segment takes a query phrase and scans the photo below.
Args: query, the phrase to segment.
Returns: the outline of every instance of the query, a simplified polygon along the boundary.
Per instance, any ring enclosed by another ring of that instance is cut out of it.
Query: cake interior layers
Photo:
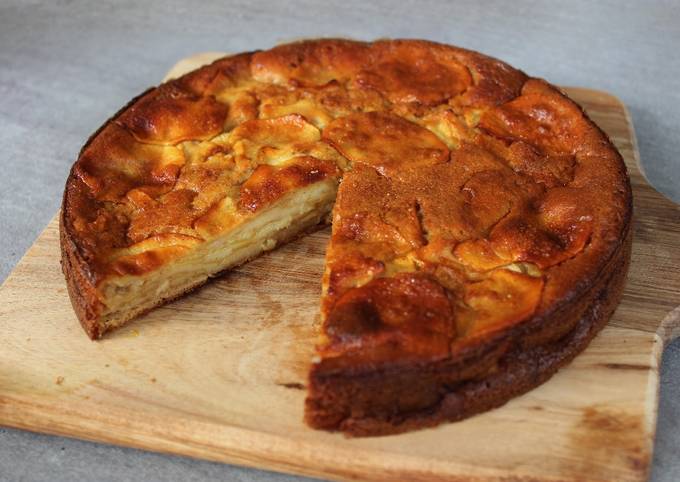
[[[209,278],[238,265],[293,238],[323,222],[331,210],[336,195],[337,183],[334,179],[327,179],[290,192],[274,204],[232,230],[209,241],[190,246],[172,261],[145,274],[137,275],[130,274],[111,278],[102,287],[106,307],[101,319],[105,332],[156,306],[179,296],[189,290],[206,282]]]

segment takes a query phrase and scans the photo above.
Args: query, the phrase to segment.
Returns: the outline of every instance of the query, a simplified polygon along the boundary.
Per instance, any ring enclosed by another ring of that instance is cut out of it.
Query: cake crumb
[[[277,385],[287,388],[299,390],[303,390],[306,388],[304,384],[297,382],[288,382],[286,383],[277,383]]]
[[[58,385],[62,385],[64,381],[65,380],[63,376],[58,376],[55,381],[56,384]]]

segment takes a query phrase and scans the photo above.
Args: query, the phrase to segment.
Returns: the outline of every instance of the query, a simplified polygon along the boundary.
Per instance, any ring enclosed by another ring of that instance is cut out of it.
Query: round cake
[[[330,222],[332,227],[321,285],[321,320],[315,359],[311,359],[305,417],[311,427],[360,436],[396,433],[455,420],[498,406],[540,384],[581,351],[608,320],[620,299],[630,256],[632,196],[623,160],[606,135],[560,89],[480,53],[421,40],[382,40],[371,43],[326,39],[291,43],[268,50],[229,56],[142,93],[107,121],[85,144],[66,182],[60,222],[62,265],[74,311],[88,335],[94,339],[147,311],[184,294],[222,272]]]

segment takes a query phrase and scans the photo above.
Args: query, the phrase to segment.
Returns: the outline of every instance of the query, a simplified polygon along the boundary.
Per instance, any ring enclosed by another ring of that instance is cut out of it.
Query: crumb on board
[[[64,381],[65,380],[63,376],[58,376],[55,381],[56,384],[58,385],[62,385]]]

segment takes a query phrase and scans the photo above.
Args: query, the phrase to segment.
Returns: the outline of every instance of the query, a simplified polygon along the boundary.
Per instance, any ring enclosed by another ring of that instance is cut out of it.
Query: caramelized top
[[[401,40],[366,43],[341,40],[317,40],[283,45],[267,51],[228,57],[151,90],[136,99],[101,128],[85,146],[68,179],[63,210],[63,226],[93,286],[99,286],[112,277],[147,273],[203,242],[229,231],[293,190],[326,179],[342,179],[333,215],[333,227],[324,278],[323,323],[319,352],[325,358],[358,352],[375,360],[386,357],[444,358],[560,308],[585,290],[616,249],[630,216],[630,191],[622,160],[605,135],[560,91],[497,60],[459,48],[423,41]]]

